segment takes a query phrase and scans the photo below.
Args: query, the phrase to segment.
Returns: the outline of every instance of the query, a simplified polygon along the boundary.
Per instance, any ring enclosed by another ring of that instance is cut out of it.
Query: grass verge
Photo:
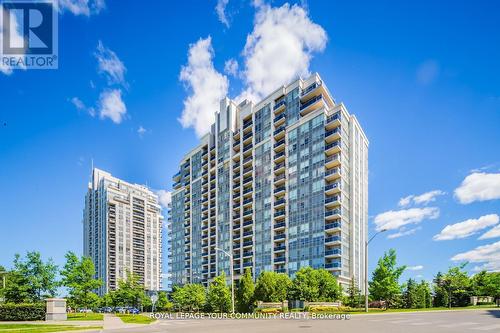
[[[140,314],[134,315],[136,314],[117,314],[117,315],[124,323],[141,324],[149,324],[155,321],[156,320]]]
[[[93,329],[95,330],[102,329],[102,326],[80,326],[62,325],[40,324],[0,324],[0,332],[7,333],[43,333],[54,332],[69,331],[88,330]]]
[[[99,313],[68,313],[67,316],[68,320],[89,321],[102,321],[103,319],[103,314]]]

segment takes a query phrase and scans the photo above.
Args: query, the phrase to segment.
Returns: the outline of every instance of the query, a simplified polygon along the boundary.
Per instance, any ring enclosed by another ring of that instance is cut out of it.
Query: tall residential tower
[[[146,290],[157,291],[161,289],[162,259],[162,226],[163,218],[157,195],[144,186],[125,182],[100,169],[93,169],[85,200],[85,205],[83,217],[84,239],[84,255],[91,257],[96,268],[96,277],[104,282],[98,293],[102,295],[117,288],[119,280],[127,278],[127,272],[133,273],[139,277],[139,281],[145,286]]]
[[[305,80],[300,79],[286,86],[281,87],[257,104],[247,100],[239,104],[227,99],[222,100],[210,132],[201,138],[200,144],[183,157],[178,174],[174,175],[170,229],[171,245],[171,270],[173,284],[196,282],[206,283],[223,271],[229,276],[229,257],[217,248],[232,254],[236,278],[248,267],[252,269],[254,277],[265,271],[285,272],[292,276],[300,267],[326,268],[346,286],[352,277],[360,287],[364,282],[364,245],[367,235],[368,205],[368,141],[356,117],[350,114],[342,103],[336,103],[317,73]]]

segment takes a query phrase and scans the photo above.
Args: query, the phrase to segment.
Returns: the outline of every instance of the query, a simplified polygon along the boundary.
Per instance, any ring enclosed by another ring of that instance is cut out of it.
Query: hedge
[[[22,304],[6,304],[0,305],[0,321],[26,321],[45,320],[46,308],[45,304],[41,303],[35,304]]]

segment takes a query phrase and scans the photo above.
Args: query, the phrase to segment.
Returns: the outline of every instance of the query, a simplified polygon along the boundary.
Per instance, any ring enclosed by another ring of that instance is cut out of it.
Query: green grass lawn
[[[80,326],[62,325],[40,324],[0,324],[0,332],[7,333],[43,333],[52,332],[69,331],[73,331],[94,329],[102,329],[102,326]]]
[[[74,320],[83,321],[87,320],[94,321],[99,321],[103,320],[103,314],[99,313],[68,313],[67,316],[68,320]]]
[[[124,323],[143,324],[149,324],[155,321],[155,319],[150,318],[144,315],[138,314],[137,315],[131,314],[117,314],[117,315]]]

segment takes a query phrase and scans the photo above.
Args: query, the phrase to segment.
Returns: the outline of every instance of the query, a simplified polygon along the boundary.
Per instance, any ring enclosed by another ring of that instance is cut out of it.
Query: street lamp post
[[[232,309],[232,313],[236,312],[235,311],[235,306],[234,287],[234,279],[233,262],[233,258],[232,254],[229,253],[224,250],[221,249],[216,247],[215,249],[218,251],[220,251],[225,255],[229,257],[230,263],[231,283],[231,297]]]
[[[365,277],[364,281],[365,305],[365,312],[368,312],[368,244],[380,233],[387,231],[387,229],[383,229],[373,235],[368,241],[365,241],[365,265],[364,269]]]

